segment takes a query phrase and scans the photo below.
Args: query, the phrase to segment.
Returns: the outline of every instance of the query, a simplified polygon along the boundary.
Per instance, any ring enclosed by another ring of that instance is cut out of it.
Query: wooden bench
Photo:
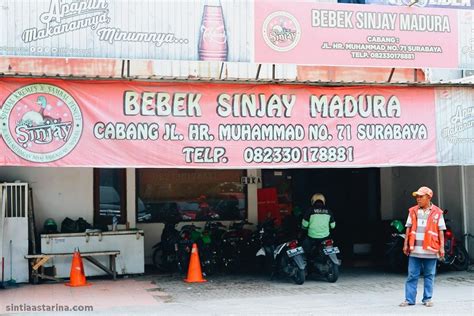
[[[116,280],[116,256],[120,254],[121,251],[115,250],[113,251],[82,252],[80,252],[81,258],[83,258],[90,262],[111,276]],[[60,282],[61,280],[53,276],[46,275],[44,272],[44,264],[50,259],[56,257],[72,257],[73,253],[56,253],[54,254],[42,254],[26,255],[24,259],[28,259],[32,268],[32,273],[33,283],[38,283],[39,278],[51,280]],[[105,266],[96,259],[95,256],[109,256],[109,267]],[[34,259],[33,262],[29,260]]]

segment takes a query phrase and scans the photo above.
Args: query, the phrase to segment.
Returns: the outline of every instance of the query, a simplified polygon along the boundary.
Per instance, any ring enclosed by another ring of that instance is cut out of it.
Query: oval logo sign
[[[1,110],[1,127],[2,135],[8,147],[21,158],[33,162],[45,163],[59,160],[72,151],[77,144],[82,134],[83,120],[79,106],[72,96],[64,90],[56,86],[48,84],[31,84],[18,89],[6,99]]]
[[[301,29],[299,23],[293,15],[283,11],[279,11],[271,14],[266,18],[263,24],[263,37],[267,45],[274,50],[282,52],[288,51],[294,48],[299,42],[301,35]]]

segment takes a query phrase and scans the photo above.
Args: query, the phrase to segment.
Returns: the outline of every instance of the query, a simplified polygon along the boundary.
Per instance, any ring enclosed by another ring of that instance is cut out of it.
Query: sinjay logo
[[[2,135],[8,147],[21,158],[29,161],[43,163],[55,161],[61,159],[74,149],[82,135],[83,121],[81,112],[77,103],[71,95],[64,90],[56,86],[47,84],[30,84],[15,91],[5,100],[0,113],[0,118]]]
[[[275,51],[284,52],[293,49],[299,42],[301,35],[301,29],[298,22],[294,16],[286,12],[280,11],[271,14],[266,18],[263,24],[263,37],[267,45]]]

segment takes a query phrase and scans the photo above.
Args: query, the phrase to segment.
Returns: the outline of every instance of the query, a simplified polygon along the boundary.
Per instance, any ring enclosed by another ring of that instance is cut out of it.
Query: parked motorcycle
[[[200,233],[197,227],[193,224],[188,224],[190,225],[185,225],[180,229],[179,233],[179,237],[177,251],[177,259],[178,271],[183,274],[186,274],[188,269],[193,242],[194,244],[200,237]]]
[[[408,258],[403,252],[403,247],[405,239],[405,232],[406,230],[403,224],[400,220],[394,220],[390,223],[391,231],[391,236],[389,242],[385,244],[387,247],[385,252],[386,264],[389,270],[399,272],[404,272],[407,270],[408,262]]]
[[[154,266],[158,268],[159,270],[167,272],[175,272],[178,268],[178,244],[180,237],[179,231],[176,228],[177,222],[166,222],[163,230],[160,241],[152,247],[153,251],[153,257],[152,257]]]
[[[337,281],[339,276],[339,267],[342,261],[337,258],[337,254],[341,252],[338,247],[334,246],[334,242],[331,238],[327,238],[319,243],[315,243],[312,248],[308,258],[308,274],[316,273],[324,277],[329,282],[333,283]]]
[[[171,272],[178,271],[183,274],[187,273],[193,243],[197,243],[202,268],[203,272],[208,275],[215,273],[218,266],[218,247],[212,242],[217,224],[213,225],[209,224],[202,230],[193,224],[184,225],[178,232],[175,228],[175,224],[166,223],[161,242],[154,246],[155,250],[153,256],[154,264],[163,270]]]
[[[275,243],[276,239],[276,230],[273,224],[273,220],[265,222],[261,227],[258,232],[260,236],[261,247],[256,254],[257,257],[262,256],[265,258],[266,266],[271,272],[271,277],[278,275],[284,275],[291,278],[296,284],[300,285],[304,283],[306,276],[306,264],[303,247],[299,246],[297,240],[293,240],[281,243]]]
[[[242,268],[243,263],[248,263],[250,250],[251,248],[250,243],[252,231],[243,227],[246,225],[254,225],[246,220],[238,222],[235,222],[229,226],[229,230],[222,235],[222,259],[223,269],[227,272],[235,272]]]
[[[201,264],[204,274],[209,275],[216,273],[221,265],[222,260],[221,258],[221,254],[222,236],[225,232],[223,223],[218,222],[207,221],[204,228],[200,233],[200,237],[199,235],[195,235],[194,239],[198,246]]]
[[[444,260],[439,261],[442,266],[448,266],[453,269],[458,271],[467,270],[469,266],[469,256],[464,246],[460,240],[456,238],[451,228],[448,224],[450,220],[445,218],[446,225],[447,229],[444,233],[445,240],[445,255]],[[448,209],[444,210],[444,215],[448,214]]]

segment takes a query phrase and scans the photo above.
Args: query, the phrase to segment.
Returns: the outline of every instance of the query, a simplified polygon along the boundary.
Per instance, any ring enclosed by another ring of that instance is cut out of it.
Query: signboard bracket
[[[122,60],[121,77],[124,78],[129,78],[130,76],[130,60],[128,59],[124,59]],[[125,71],[126,69],[126,73],[125,75]]]
[[[396,68],[392,68],[387,82],[391,82],[391,80],[393,76],[395,69]]]
[[[222,76],[224,68],[225,62],[222,62],[220,70],[219,79],[222,79]]]
[[[257,71],[255,79],[258,80],[261,69],[262,64],[258,64]]]

